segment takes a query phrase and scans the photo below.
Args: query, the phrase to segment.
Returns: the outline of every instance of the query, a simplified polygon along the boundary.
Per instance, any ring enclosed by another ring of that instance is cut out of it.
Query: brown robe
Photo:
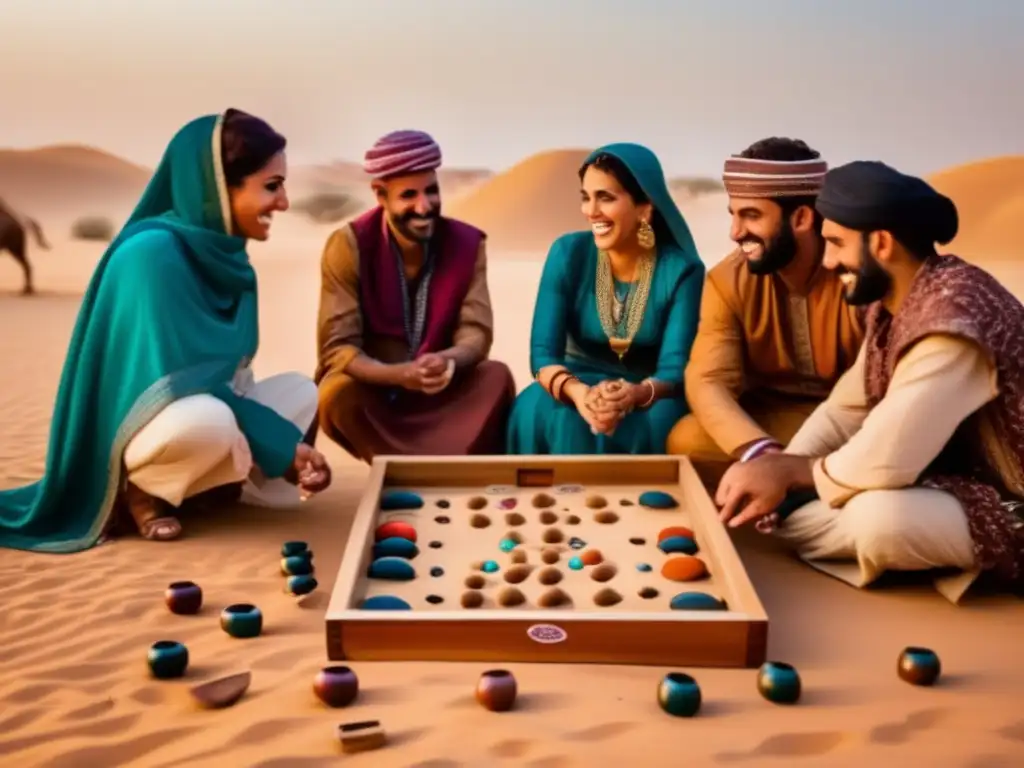
[[[502,363],[486,359],[493,341],[493,314],[487,282],[485,240],[480,240],[472,275],[452,324],[429,338],[444,340],[423,351],[438,352],[454,345],[472,350],[478,363],[457,371],[449,387],[435,395],[387,389],[360,382],[346,373],[347,366],[361,353],[384,363],[400,363],[409,359],[408,343],[392,334],[374,333],[365,311],[361,275],[373,263],[368,254],[361,254],[355,228],[349,223],[329,236],[321,261],[322,278],[318,325],[319,362],[316,377],[320,393],[320,426],[327,435],[355,457],[368,462],[378,455],[457,455],[503,453],[507,416],[516,392],[510,370]],[[407,267],[406,278],[413,282],[417,275]]]
[[[879,304],[872,305],[867,317],[865,383],[869,406],[877,404],[885,395],[898,360],[916,343],[930,334],[946,334],[964,338],[980,346],[992,360],[997,370],[999,395],[963,422],[948,444],[919,479],[920,484],[953,494],[966,513],[980,569],[1017,588],[1024,585],[1024,515],[1020,512],[1024,498],[1024,306],[990,274],[954,256],[933,256],[922,266],[895,317]]]
[[[743,445],[770,436],[785,445],[855,359],[863,339],[862,311],[849,306],[843,298],[843,287],[837,275],[821,266],[812,278],[806,295],[790,294],[779,276],[751,274],[744,254],[738,249],[709,271],[703,293],[700,322],[685,375],[686,395],[692,413],[680,421],[668,438],[668,453],[689,455],[697,463],[702,461],[727,466]]]

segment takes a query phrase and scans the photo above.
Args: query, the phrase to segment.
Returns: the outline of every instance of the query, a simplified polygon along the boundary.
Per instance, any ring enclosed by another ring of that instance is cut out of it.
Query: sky
[[[378,136],[397,128],[418,128],[432,133],[442,146],[446,165],[501,170],[540,150],[565,147],[589,148],[615,141],[636,141],[654,149],[669,175],[719,175],[723,158],[770,134],[803,138],[833,165],[856,159],[880,159],[919,175],[986,157],[1024,152],[1024,2],[1013,0],[447,0],[0,0],[0,147],[26,148],[56,143],[91,144],[152,168],[175,130],[194,116],[234,106],[262,116],[288,137],[291,163],[358,160]]]

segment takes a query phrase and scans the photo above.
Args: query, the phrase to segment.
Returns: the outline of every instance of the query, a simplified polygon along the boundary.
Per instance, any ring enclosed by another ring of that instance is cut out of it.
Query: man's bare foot
[[[182,530],[180,523],[175,516],[166,514],[172,508],[164,501],[146,493],[129,481],[125,493],[125,500],[127,508],[139,532],[144,538],[154,541],[167,541],[175,539],[181,534]]]

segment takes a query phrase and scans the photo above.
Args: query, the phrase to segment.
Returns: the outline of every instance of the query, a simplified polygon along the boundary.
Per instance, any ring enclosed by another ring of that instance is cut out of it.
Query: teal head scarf
[[[44,478],[34,484],[0,492],[0,547],[52,552],[75,552],[96,544],[108,522],[119,487],[123,451],[131,437],[167,404],[181,397],[224,388],[240,362],[255,354],[257,345],[256,278],[245,250],[246,240],[232,234],[230,207],[221,161],[221,116],[211,114],[188,123],[175,135],[133,213],[100,260],[85,293],[72,335],[53,412]]]
[[[622,162],[634,177],[668,229],[667,233],[657,233],[663,236],[669,234],[676,247],[692,258],[698,259],[697,248],[687,223],[671,197],[661,164],[656,155],[647,147],[633,143],[613,143],[597,148],[587,158],[584,164],[589,164],[600,155],[604,154],[613,156]]]

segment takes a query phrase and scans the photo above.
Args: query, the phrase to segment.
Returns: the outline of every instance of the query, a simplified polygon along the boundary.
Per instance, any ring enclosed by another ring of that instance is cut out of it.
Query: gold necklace
[[[616,301],[609,254],[599,250],[596,274],[595,292],[599,316],[602,327],[609,339],[610,348],[617,354],[620,362],[628,351],[643,319],[654,270],[655,253],[652,249],[640,257],[637,266],[635,281],[624,301],[625,307],[625,333],[620,336],[621,318],[617,323],[614,317],[613,304]]]

